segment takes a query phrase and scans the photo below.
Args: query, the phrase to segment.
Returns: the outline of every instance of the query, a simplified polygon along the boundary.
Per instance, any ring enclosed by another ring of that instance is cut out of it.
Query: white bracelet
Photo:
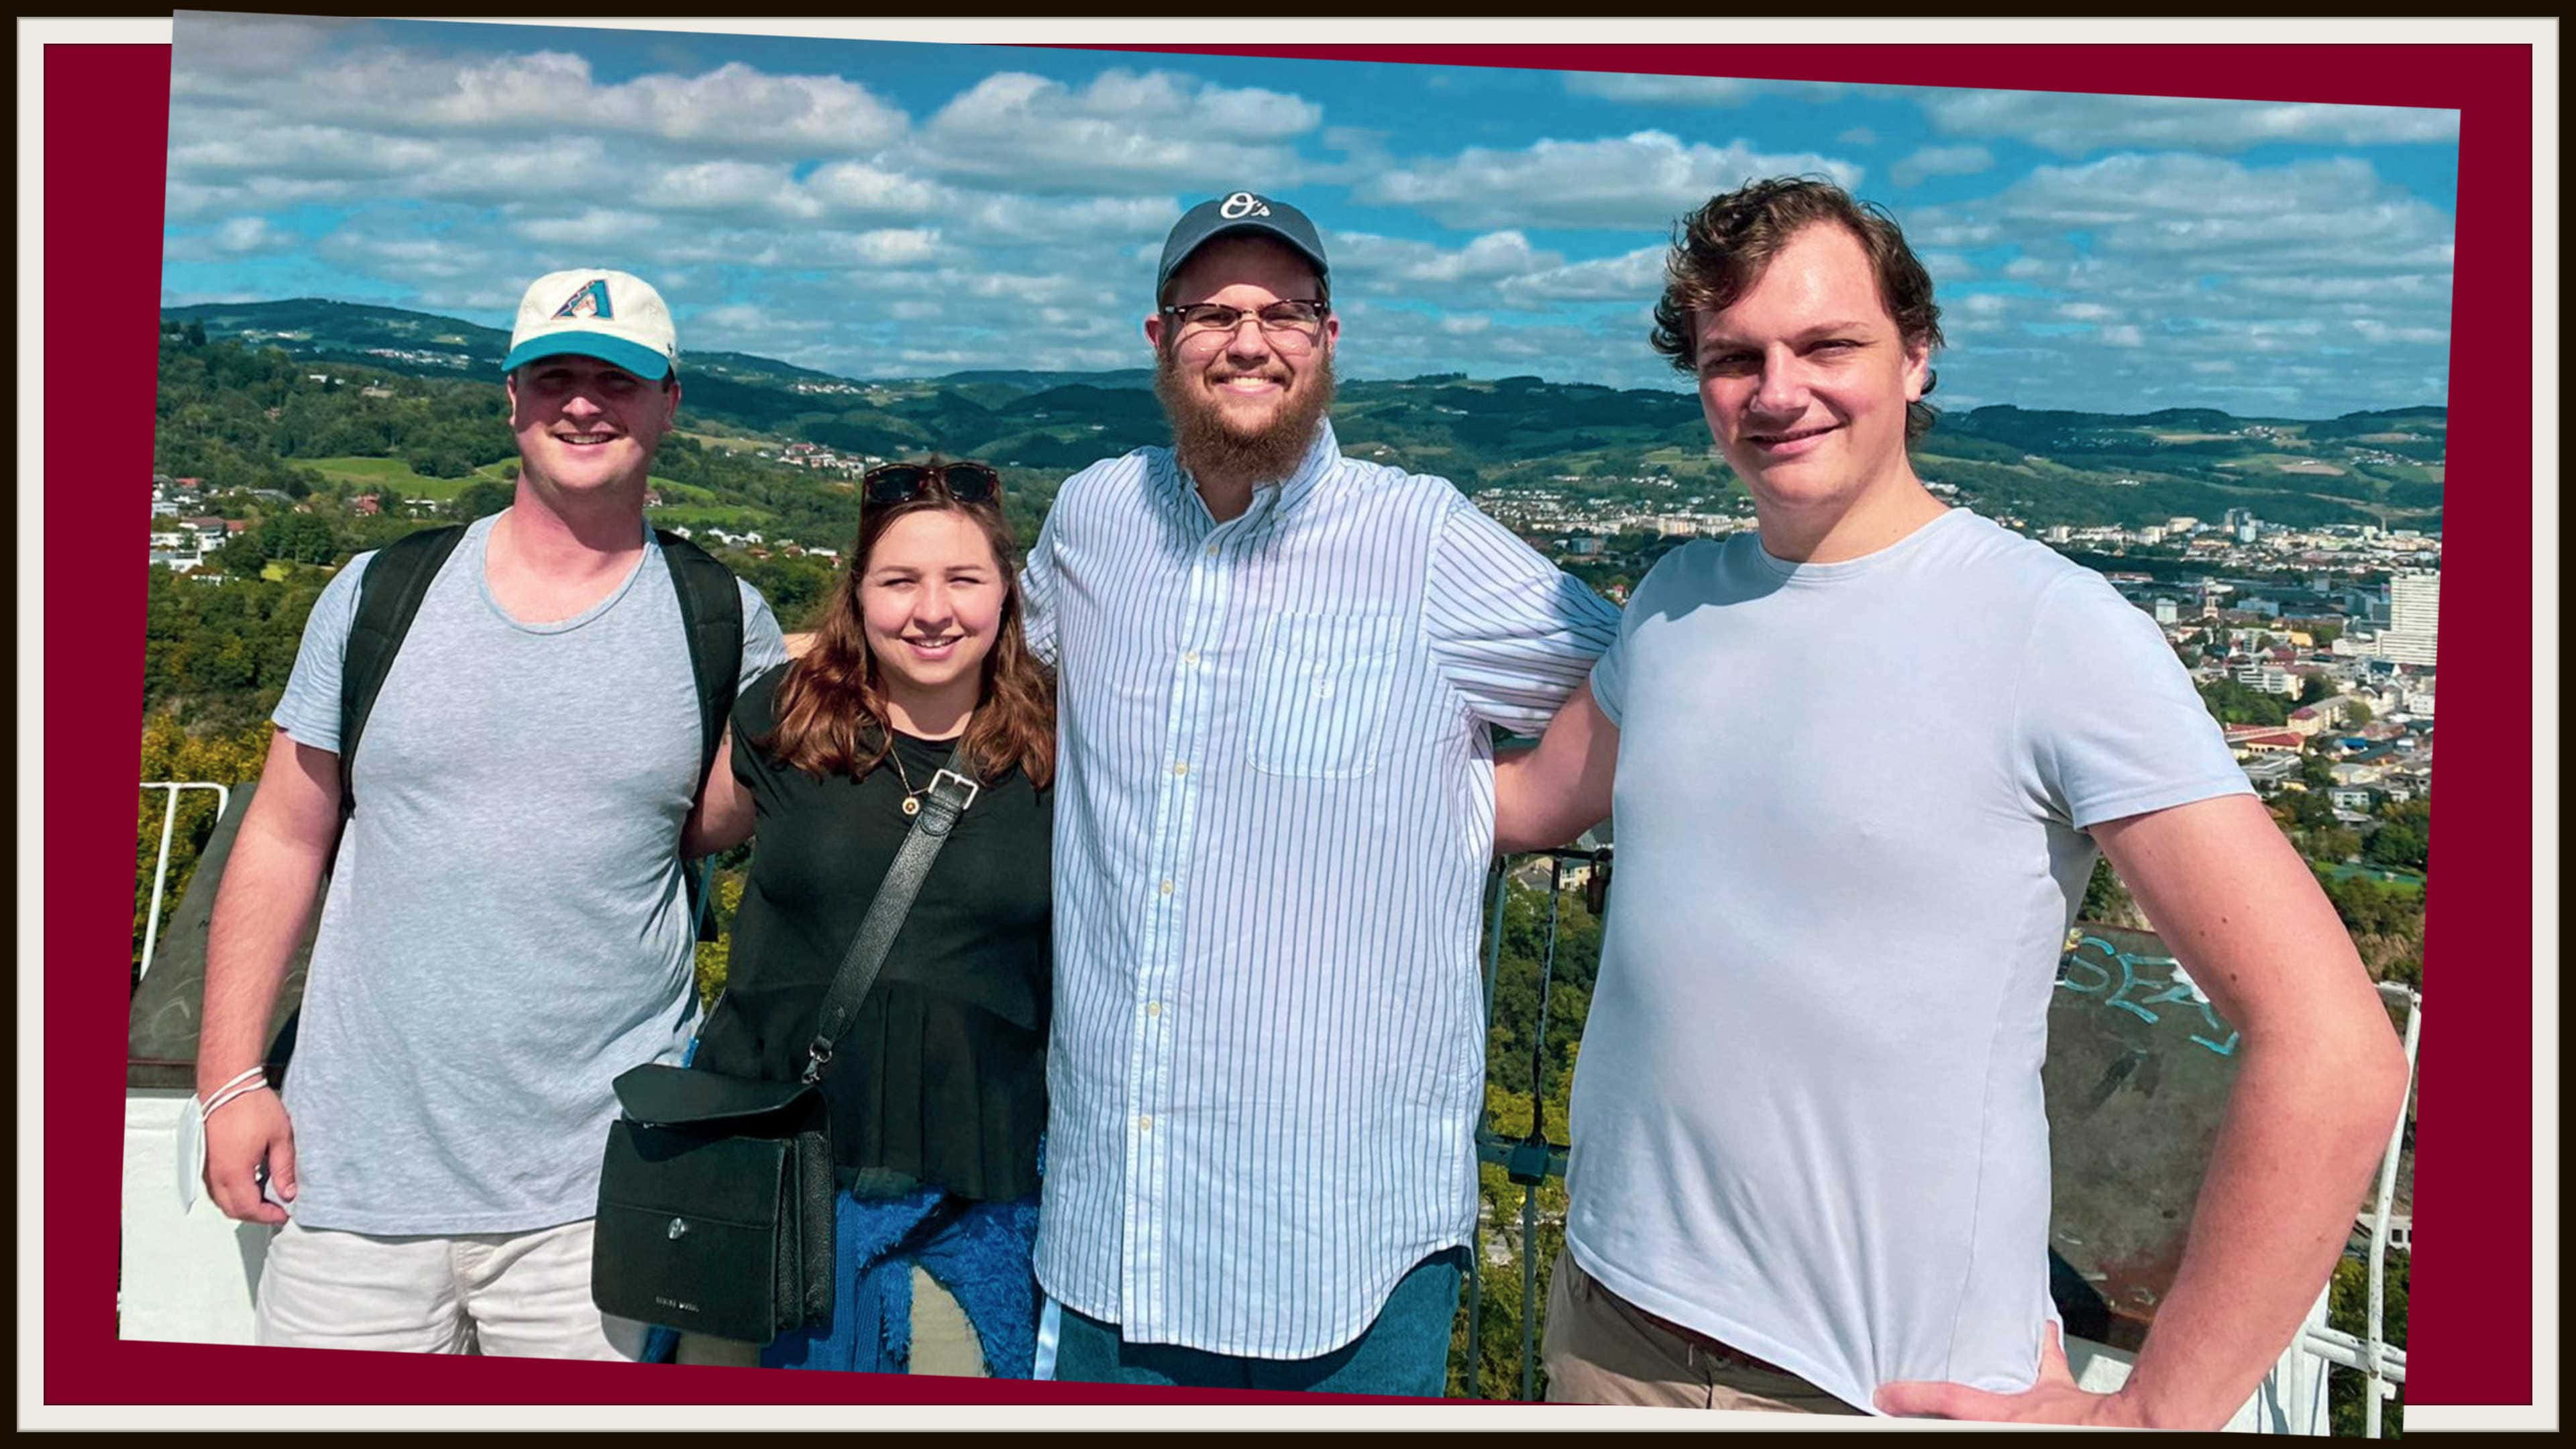
[[[204,1100],[211,1101],[222,1097],[226,1093],[246,1082],[256,1078],[264,1079],[264,1065],[254,1065],[218,1087],[215,1091],[206,1095]]]
[[[210,1117],[219,1109],[237,1099],[268,1087],[262,1071],[255,1069],[228,1082],[202,1108],[200,1114],[201,1121]]]

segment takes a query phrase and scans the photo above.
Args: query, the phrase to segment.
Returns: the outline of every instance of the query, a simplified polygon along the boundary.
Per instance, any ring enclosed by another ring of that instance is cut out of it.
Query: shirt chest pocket
[[[1385,743],[1380,737],[1398,677],[1402,655],[1400,618],[1391,614],[1308,614],[1275,615],[1257,635],[1249,755],[1256,769],[1269,774],[1311,778],[1352,778],[1372,772]]]

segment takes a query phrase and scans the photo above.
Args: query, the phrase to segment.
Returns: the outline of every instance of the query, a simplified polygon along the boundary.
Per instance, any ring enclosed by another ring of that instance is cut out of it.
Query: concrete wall
[[[182,1089],[130,1088],[127,1093],[120,1236],[119,1337],[130,1340],[246,1344],[254,1342],[253,1313],[257,1284],[272,1230],[264,1226],[232,1222],[199,1193],[193,1210],[181,1211],[178,1193],[177,1128],[190,1096]]]

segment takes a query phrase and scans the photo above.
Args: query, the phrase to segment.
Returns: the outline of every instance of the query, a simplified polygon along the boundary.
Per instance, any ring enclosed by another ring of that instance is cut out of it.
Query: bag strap
[[[744,622],[741,594],[733,571],[697,544],[665,528],[653,531],[674,585],[699,705],[701,752],[691,794],[694,809],[713,765],[735,697],[740,673]],[[696,940],[709,943],[719,938],[718,922],[707,908],[707,883],[704,869],[684,871],[685,899]]]
[[[701,786],[712,766],[734,699],[740,672],[743,636],[742,600],[734,572],[699,546],[669,530],[654,530],[674,583],[699,702],[702,746],[698,779]]]
[[[341,679],[341,724],[337,757],[340,789],[340,815],[344,825],[354,812],[353,761],[365,725],[402,643],[434,579],[467,530],[464,524],[416,531],[377,550],[359,582],[359,600],[344,650]]]
[[[924,792],[924,804],[896,854],[824,998],[802,1080],[808,1084],[819,1081],[848,1022],[869,991],[932,864],[963,812],[971,805],[981,789],[974,780],[942,768]]]

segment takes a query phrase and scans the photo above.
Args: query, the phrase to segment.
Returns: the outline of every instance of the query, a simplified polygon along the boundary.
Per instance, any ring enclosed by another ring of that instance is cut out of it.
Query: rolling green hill
[[[2278,522],[2439,526],[2447,416],[2438,406],[2376,411],[2332,419],[2242,418],[2204,407],[2119,415],[2001,405],[1947,413],[1916,449],[1917,469],[1988,512],[2013,512],[2036,524],[2138,524],[2176,515],[2214,517],[2239,506]],[[727,435],[706,452],[742,460],[801,440],[855,459],[941,455],[984,459],[1033,478],[1021,495],[1043,498],[1062,477],[1098,459],[1167,440],[1168,429],[1143,368],[1092,374],[983,369],[924,379],[857,381],[750,354],[684,353],[684,419]],[[1703,497],[1732,490],[1731,475],[1710,449],[1696,400],[1689,392],[1448,374],[1402,381],[1344,380],[1333,414],[1344,447],[1358,456],[1447,477],[1465,489],[1544,487],[1645,500],[1670,487]],[[429,395],[461,408],[488,392],[493,413],[506,333],[455,319],[371,305],[302,299],[168,309],[164,327],[197,324],[209,339],[323,364],[350,383],[380,382],[365,405],[280,396],[260,400],[284,408],[279,457],[306,457],[336,480],[363,481],[351,463],[373,436],[393,461],[406,407]],[[771,469],[794,476],[746,495],[725,483],[695,506],[813,528],[847,510],[811,473]],[[447,497],[511,452],[498,428],[470,436],[451,428],[435,455],[414,444],[406,496]],[[298,440],[328,433],[340,446],[319,450]]]

